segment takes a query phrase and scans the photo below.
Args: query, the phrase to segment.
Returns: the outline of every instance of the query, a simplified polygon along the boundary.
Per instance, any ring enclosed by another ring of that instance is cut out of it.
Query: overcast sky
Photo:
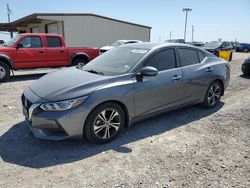
[[[172,32],[172,38],[183,38],[184,29],[185,13],[181,10],[185,7],[193,9],[188,16],[187,37],[187,41],[191,41],[191,35],[192,25],[194,25],[194,41],[212,41],[221,38],[224,40],[232,41],[237,40],[241,42],[250,42],[250,0],[122,0],[69,0],[44,0],[40,1],[32,0],[0,0],[0,23],[7,22],[7,14],[6,5],[8,2],[11,10],[12,10],[11,19],[12,21],[33,13],[91,13],[114,18],[145,25],[152,27],[151,38],[151,42],[160,42],[169,39],[169,33]],[[8,39],[8,35],[0,34],[0,38]]]

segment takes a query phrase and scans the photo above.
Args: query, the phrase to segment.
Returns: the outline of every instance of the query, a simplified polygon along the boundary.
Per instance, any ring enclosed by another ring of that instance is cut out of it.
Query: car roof
[[[187,47],[195,49],[203,50],[204,51],[203,49],[192,45],[180,43],[157,43],[146,42],[142,43],[138,43],[126,44],[122,46],[119,47],[122,48],[120,47],[127,48],[136,48],[149,50],[154,49],[165,47]]]
[[[56,34],[42,33],[24,33],[22,34],[18,34],[21,36],[63,36],[60,34]]]
[[[139,40],[119,40],[115,42],[125,42],[123,43],[130,42],[143,42]]]

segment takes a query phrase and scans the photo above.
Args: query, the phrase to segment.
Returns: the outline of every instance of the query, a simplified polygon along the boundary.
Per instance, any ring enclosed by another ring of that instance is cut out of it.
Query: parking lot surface
[[[25,124],[20,108],[20,97],[23,90],[33,82],[46,73],[54,70],[42,70],[20,71],[8,82],[0,84],[0,187],[124,187],[244,187],[250,187],[250,77],[243,76],[240,69],[245,57],[250,54],[242,53],[234,53],[231,63],[231,76],[230,85],[222,99],[221,103],[214,109],[204,109],[198,105],[157,116],[139,123],[128,129],[117,139],[109,144],[101,145],[92,145],[85,140],[81,141],[71,141],[55,142],[39,140],[32,135]]]

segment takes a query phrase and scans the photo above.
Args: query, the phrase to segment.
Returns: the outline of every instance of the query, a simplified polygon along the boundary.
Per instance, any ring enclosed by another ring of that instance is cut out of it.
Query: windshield
[[[15,36],[8,41],[4,43],[4,46],[6,46],[10,47],[14,45],[20,38],[22,36],[19,35],[17,35]]]
[[[213,48],[217,48],[220,47],[220,46],[222,43],[215,41],[213,41],[209,43],[205,43],[204,46],[205,47]]]
[[[124,44],[124,41],[117,41],[112,44],[111,45],[111,46],[116,47],[121,45]]]
[[[120,47],[118,48],[114,48],[104,53],[93,60],[83,67],[81,68],[84,70],[93,72],[98,72],[108,76],[117,75],[123,74],[128,72],[148,51],[149,50],[142,49],[126,48]]]

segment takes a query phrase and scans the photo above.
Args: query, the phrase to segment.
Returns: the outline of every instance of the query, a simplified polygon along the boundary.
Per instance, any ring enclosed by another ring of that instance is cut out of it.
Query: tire
[[[244,47],[243,52],[248,53],[249,50],[246,48],[245,49]]]
[[[8,65],[3,62],[0,61],[0,82],[3,82],[9,79],[10,77],[10,69]]]
[[[230,53],[229,62],[232,60],[232,56],[233,52]]]
[[[241,70],[244,75],[248,75],[250,73],[247,72],[247,68],[244,66],[242,66]]]
[[[102,144],[110,142],[113,140],[123,131],[125,123],[125,115],[123,109],[116,103],[112,103],[108,102],[110,103],[105,103],[95,108],[90,114],[87,119],[85,123],[84,130],[84,135],[87,139],[89,141],[92,143],[100,143]],[[110,119],[112,114],[114,118]]]
[[[222,86],[220,82],[219,81],[216,81],[212,82],[208,88],[204,99],[203,104],[202,102],[203,107],[207,108],[211,108],[217,106],[217,105],[219,102],[222,95]]]
[[[77,58],[73,60],[71,66],[83,66],[87,64],[87,63],[86,59],[82,58]]]

